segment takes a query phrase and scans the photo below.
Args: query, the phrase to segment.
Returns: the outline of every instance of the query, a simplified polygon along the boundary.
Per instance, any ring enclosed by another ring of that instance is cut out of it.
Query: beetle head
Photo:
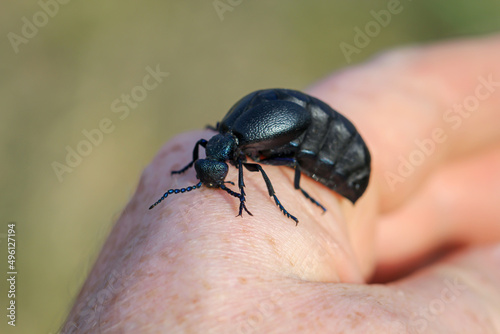
[[[228,172],[228,166],[225,162],[212,159],[198,159],[195,163],[196,176],[202,183],[208,187],[217,187],[223,184]]]

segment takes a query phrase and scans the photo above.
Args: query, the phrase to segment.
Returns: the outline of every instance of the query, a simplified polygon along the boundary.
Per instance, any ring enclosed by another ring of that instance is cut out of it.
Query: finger
[[[490,242],[500,240],[500,207],[497,202],[500,197],[500,146],[478,156],[446,166],[436,173],[413,199],[407,205],[387,216],[382,216],[378,224],[379,228],[377,232],[377,251],[378,259],[376,280],[387,280],[403,274],[422,264],[446,246],[461,245]]]
[[[390,213],[414,196],[439,167],[468,156],[471,152],[500,142],[500,132],[496,130],[500,120],[498,109],[500,102],[500,68],[496,65],[500,52],[500,36],[473,40],[465,40],[421,48],[410,48],[393,51],[361,66],[344,71],[329,78],[311,88],[309,92],[325,101],[352,120],[369,147],[372,157],[372,176],[366,193],[354,208],[343,207],[355,253],[365,266],[370,267],[370,255],[375,258],[373,243],[376,225],[370,218],[370,212]],[[412,244],[412,235],[408,233],[399,233],[398,238],[402,244]],[[464,105],[476,107],[470,112],[464,113]],[[460,210],[467,210],[467,206],[456,207],[460,216]]]
[[[492,246],[470,249],[449,257],[431,267],[403,280],[390,285],[391,289],[401,297],[400,306],[411,310],[406,326],[407,332],[474,333],[496,333],[500,331],[500,243]]]
[[[498,126],[500,122],[500,68],[497,63],[500,58],[500,34],[489,38],[451,42],[423,48],[409,48],[390,52],[366,64],[331,77],[311,88],[311,93],[323,99],[352,120],[365,140],[372,154],[372,185],[378,188],[382,213],[388,211],[404,202],[416,192],[428,176],[440,165],[500,141]]]
[[[232,331],[237,332],[238,328],[246,331],[261,332],[269,332],[273,328],[279,328],[286,332],[342,333],[497,333],[500,329],[500,246],[470,250],[449,258],[438,264],[404,280],[388,285],[366,285],[319,283],[299,283],[288,280],[270,283],[268,287],[260,286],[252,291],[260,298],[251,297],[250,293],[239,298],[248,301],[240,310],[242,317],[237,317],[238,321],[233,323]]]

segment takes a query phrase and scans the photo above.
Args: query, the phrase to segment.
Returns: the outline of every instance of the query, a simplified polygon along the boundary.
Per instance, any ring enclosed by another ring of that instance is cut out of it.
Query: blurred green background
[[[302,89],[333,71],[362,61],[383,50],[396,46],[454,37],[489,33],[500,30],[500,0],[465,1],[402,0],[385,27],[376,22],[373,11],[377,13],[398,1],[268,1],[230,0],[189,2],[173,1],[68,1],[4,1],[1,6],[0,91],[0,185],[0,268],[7,276],[7,223],[16,221],[17,255],[17,327],[7,326],[7,284],[5,278],[0,281],[0,333],[56,333],[65,318],[112,225],[133,193],[141,172],[164,142],[176,134],[189,129],[201,128],[220,119],[235,101],[252,90],[273,87]],[[85,148],[83,131],[96,129],[104,119],[109,119],[111,129],[100,138],[93,131],[95,144]],[[143,78],[157,68],[170,74],[153,88],[154,80],[148,78],[149,90],[144,89]],[[368,25],[373,36],[361,47],[355,43],[356,26],[363,31]],[[66,163],[67,149],[88,151],[81,161],[73,160],[73,168]],[[359,48],[347,58],[339,46],[344,42]],[[130,107],[120,100],[124,94],[131,95]]]

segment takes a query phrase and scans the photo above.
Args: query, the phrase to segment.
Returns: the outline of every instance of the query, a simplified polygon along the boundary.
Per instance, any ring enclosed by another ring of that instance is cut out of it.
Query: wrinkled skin
[[[166,144],[142,176],[137,191],[113,229],[65,324],[64,332],[84,332],[293,333],[301,332],[356,333],[500,333],[500,53],[500,35],[474,40],[463,40],[391,51],[365,64],[336,73],[307,90],[347,116],[355,125],[371,150],[373,173],[368,190],[354,206],[327,188],[306,177],[302,178],[301,186],[328,209],[325,215],[293,188],[293,170],[283,167],[264,166],[283,205],[301,220],[298,226],[282,215],[271,199],[259,173],[245,172],[247,206],[254,216],[236,217],[239,201],[223,191],[204,187],[188,194],[172,196],[150,212],[147,207],[166,190],[198,183],[192,169],[182,175],[170,176],[170,172],[189,162],[194,143],[200,138],[211,138],[212,131],[198,131],[180,135]],[[471,112],[447,114],[454,104],[474,103],[472,96],[480,97],[477,108]],[[413,170],[403,170],[403,175],[388,183],[388,171],[397,175],[401,159],[415,161]],[[237,182],[237,170],[231,166],[227,179]],[[419,153],[417,143],[425,142],[427,154]],[[491,84],[478,88],[480,77]]]

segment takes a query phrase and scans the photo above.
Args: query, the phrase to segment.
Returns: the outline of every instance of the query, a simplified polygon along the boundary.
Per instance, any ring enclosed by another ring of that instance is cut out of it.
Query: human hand
[[[487,333],[500,332],[500,65],[500,35],[481,39],[456,41],[433,46],[407,48],[387,53],[366,64],[337,73],[309,89],[308,93],[325,101],[353,122],[369,147],[372,157],[372,176],[367,191],[354,206],[324,186],[306,177],[301,178],[301,186],[329,210],[324,214],[293,188],[293,171],[285,167],[264,166],[283,205],[300,220],[299,226],[283,215],[271,200],[259,173],[245,173],[247,206],[254,216],[237,217],[238,201],[223,191],[205,188],[169,198],[150,212],[146,209],[167,189],[188,186],[198,182],[193,171],[171,177],[170,172],[190,161],[194,143],[200,138],[210,139],[212,131],[198,131],[180,135],[165,145],[153,162],[144,172],[137,191],[113,229],[69,316],[63,332],[170,332],[263,333],[273,332],[384,333]],[[232,167],[226,180],[237,181],[236,170]],[[452,254],[428,263],[445,251]],[[369,284],[373,278],[385,284]]]

